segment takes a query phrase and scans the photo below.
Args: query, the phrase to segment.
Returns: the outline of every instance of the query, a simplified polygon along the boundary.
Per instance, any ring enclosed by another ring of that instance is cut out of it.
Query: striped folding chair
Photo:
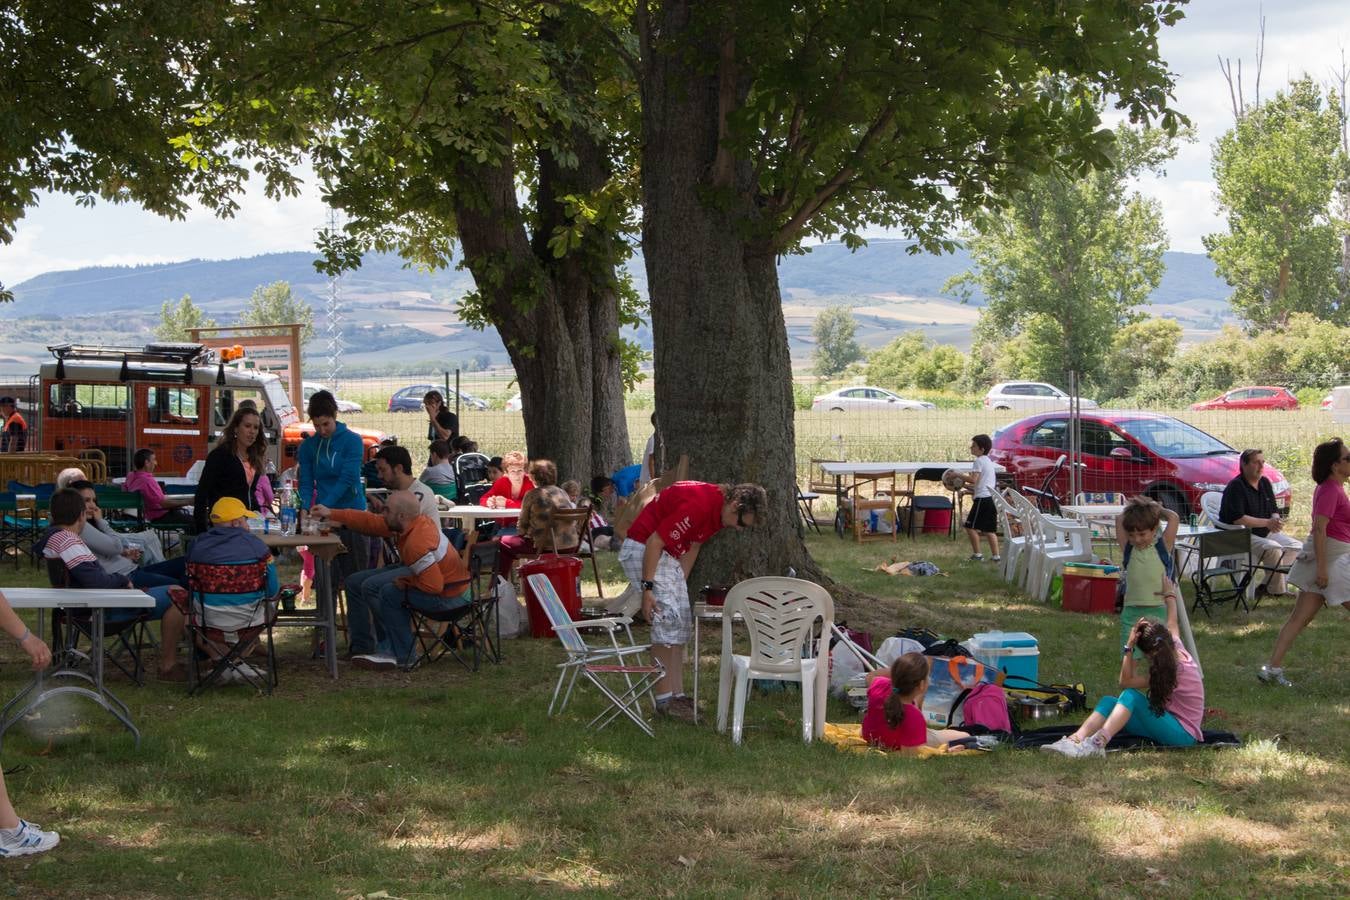
[[[277,666],[272,630],[276,617],[276,604],[267,592],[269,561],[249,561],[224,564],[187,563],[189,588],[183,610],[191,650],[188,668],[191,695],[222,678],[246,682],[261,692],[270,694],[277,681]],[[244,659],[261,640],[265,640],[266,666],[261,670]],[[211,667],[204,674],[203,663]]]
[[[642,713],[641,702],[644,695],[655,709],[652,687],[664,675],[664,668],[654,660],[649,664],[641,661],[651,646],[633,644],[628,616],[612,617],[574,622],[545,574],[527,575],[527,582],[548,618],[568,657],[558,666],[560,673],[548,711],[550,716],[566,707],[578,677],[584,678],[608,701],[608,705],[588,723],[588,727],[601,730],[621,715],[625,716],[651,737],[655,731]],[[603,631],[609,638],[609,645],[590,645],[581,634],[585,630]],[[623,686],[611,685],[610,679],[622,678]],[[620,643],[617,636],[622,631],[627,643]]]

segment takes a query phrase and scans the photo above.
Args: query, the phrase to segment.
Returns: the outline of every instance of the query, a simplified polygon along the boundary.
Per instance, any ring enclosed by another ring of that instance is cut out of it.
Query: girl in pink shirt
[[[1350,479],[1350,449],[1339,437],[1316,446],[1312,462],[1312,477],[1317,486],[1313,493],[1312,529],[1289,573],[1288,580],[1300,588],[1293,611],[1279,633],[1269,662],[1258,670],[1258,679],[1266,684],[1293,687],[1283,674],[1282,659],[1297,637],[1324,606],[1338,606],[1350,613],[1350,501],[1345,494],[1345,485]]]
[[[898,657],[887,674],[879,670],[872,673],[868,691],[868,705],[862,724],[862,737],[870,743],[889,749],[905,751],[924,746],[938,747],[950,741],[968,737],[967,733],[954,730],[932,731],[928,729],[920,706],[929,684],[930,658],[915,651]]]
[[[1075,758],[1105,755],[1105,747],[1116,734],[1123,733],[1148,738],[1163,746],[1191,746],[1203,740],[1201,725],[1204,709],[1204,690],[1199,668],[1179,640],[1175,607],[1169,607],[1168,625],[1147,617],[1139,619],[1123,648],[1119,684],[1122,689],[1119,697],[1103,697],[1089,717],[1074,734],[1041,748]],[[1137,646],[1148,666],[1147,674],[1137,673],[1134,653]]]

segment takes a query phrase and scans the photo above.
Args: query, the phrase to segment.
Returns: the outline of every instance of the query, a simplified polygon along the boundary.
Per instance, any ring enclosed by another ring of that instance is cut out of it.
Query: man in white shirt
[[[656,456],[657,448],[657,421],[655,411],[651,416],[653,431],[646,444],[642,456],[639,478],[636,486],[640,487],[650,481],[658,475]]]
[[[376,454],[375,463],[377,475],[390,491],[410,491],[418,500],[421,514],[427,516],[434,522],[440,522],[437,495],[426,485],[411,475],[412,463],[410,453],[406,448],[395,445],[388,445],[381,448]],[[370,508],[373,512],[381,512],[384,504],[372,501]]]
[[[980,550],[980,536],[984,537],[989,546],[991,559],[996,562],[1001,560],[997,529],[997,519],[993,496],[996,484],[996,474],[994,465],[988,455],[992,448],[992,441],[987,434],[977,434],[971,439],[970,452],[975,458],[973,472],[964,476],[973,496],[972,503],[964,525],[972,550],[970,561],[982,561],[984,557]]]

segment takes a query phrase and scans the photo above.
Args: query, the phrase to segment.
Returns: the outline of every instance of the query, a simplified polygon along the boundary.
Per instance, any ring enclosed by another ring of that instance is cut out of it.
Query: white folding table
[[[151,609],[156,605],[153,598],[140,590],[67,589],[50,588],[0,588],[0,592],[14,609],[35,609],[38,613],[36,634],[44,636],[46,610],[57,609],[88,611],[91,615],[92,646],[89,654],[55,648],[52,666],[48,669],[37,672],[32,680],[0,710],[0,744],[7,730],[49,699],[66,694],[88,698],[106,710],[132,733],[138,748],[140,733],[131,720],[129,708],[104,685],[104,614],[107,609]],[[60,678],[73,678],[86,684],[47,684]],[[93,673],[81,670],[87,665]]]
[[[823,474],[834,478],[837,504],[836,521],[847,500],[848,491],[844,485],[844,477],[885,473],[905,476],[908,480],[908,488],[912,489],[912,480],[919,471],[926,469],[953,469],[961,473],[974,472],[974,459],[955,461],[932,461],[822,462],[818,464]],[[994,467],[996,474],[1005,474],[1007,468],[995,462]]]

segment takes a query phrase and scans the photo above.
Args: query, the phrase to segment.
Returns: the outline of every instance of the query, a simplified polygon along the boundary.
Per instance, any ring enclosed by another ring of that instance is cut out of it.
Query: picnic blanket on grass
[[[869,744],[861,735],[861,723],[849,724],[836,724],[827,722],[824,727],[823,739],[841,751],[888,756],[890,752],[880,747]],[[916,748],[918,758],[944,757],[978,755],[970,753],[947,753],[944,746],[938,748],[923,746]]]
[[[1216,749],[1241,746],[1241,739],[1232,732],[1202,729],[1203,742],[1186,747],[1161,745],[1148,738],[1124,734],[1115,735],[1106,748],[1108,752],[1128,752],[1142,750],[1163,750],[1167,751],[1206,748]],[[1023,732],[1014,740],[1014,749],[1035,749],[1052,743],[1075,732],[1079,726],[1073,725],[1056,725]]]

